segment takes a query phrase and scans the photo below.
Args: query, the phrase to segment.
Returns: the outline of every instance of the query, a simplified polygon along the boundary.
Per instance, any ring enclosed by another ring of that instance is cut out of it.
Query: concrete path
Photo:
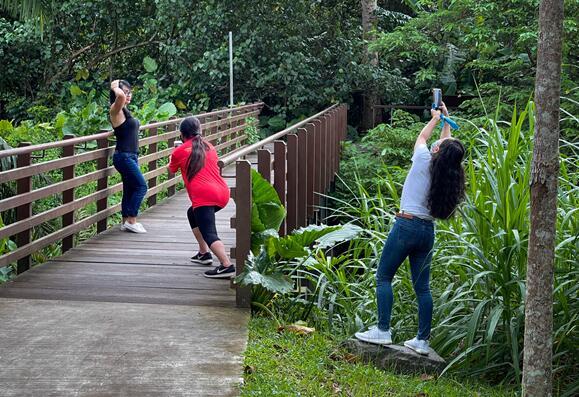
[[[242,373],[242,354],[246,346],[249,311],[235,308],[235,294],[227,280],[207,280],[201,274],[210,267],[192,264],[188,258],[197,250],[185,216],[189,203],[186,193],[182,192],[167,201],[146,211],[140,219],[149,232],[143,235],[122,232],[115,227],[80,245],[62,256],[30,270],[0,287],[0,396],[100,396],[238,396]],[[232,199],[229,206],[218,213],[217,223],[220,236],[228,248],[234,243],[234,234],[229,221],[235,210]]]

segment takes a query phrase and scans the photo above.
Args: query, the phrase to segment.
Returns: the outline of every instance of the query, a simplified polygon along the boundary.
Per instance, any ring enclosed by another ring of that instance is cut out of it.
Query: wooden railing
[[[231,222],[232,227],[236,229],[236,244],[231,253],[236,260],[237,274],[242,271],[251,246],[251,211],[252,205],[251,185],[251,163],[244,157],[256,151],[258,160],[258,172],[273,185],[287,210],[287,217],[280,231],[282,235],[295,229],[306,225],[314,221],[322,194],[327,192],[338,170],[341,142],[346,138],[347,128],[347,107],[343,104],[333,106],[259,142],[221,158],[220,163],[221,168],[236,162],[236,186],[231,192],[236,204],[236,215]],[[237,287],[237,306],[248,307],[251,301],[250,290],[245,287]],[[265,148],[273,143],[273,153]]]
[[[73,247],[74,235],[96,223],[97,233],[107,229],[107,219],[120,210],[120,204],[109,206],[109,197],[122,190],[122,183],[111,184],[109,178],[117,172],[108,162],[114,151],[109,140],[114,134],[110,131],[83,137],[65,136],[64,140],[37,145],[22,143],[18,148],[0,151],[0,159],[7,157],[16,157],[16,168],[0,172],[0,182],[16,189],[15,195],[0,200],[0,216],[9,211],[15,211],[14,221],[0,228],[0,239],[15,238],[17,249],[0,256],[0,268],[17,262],[17,274],[27,270],[31,263],[30,255],[62,240],[62,253]],[[160,192],[166,192],[167,197],[173,195],[180,179],[163,167],[172,151],[175,139],[179,136],[178,127],[182,118],[144,125],[140,128],[144,136],[139,142],[140,151],[139,164],[148,166],[144,175],[149,187],[146,197],[150,206],[155,205]],[[229,109],[221,110],[197,115],[201,122],[205,137],[211,142],[222,155],[230,153],[246,144],[248,137],[245,131],[249,125],[246,121],[249,117],[257,119],[263,104],[257,103]],[[32,241],[32,229],[61,218],[61,227]],[[81,197],[75,197],[75,189],[90,183],[96,184],[94,191]],[[51,197],[56,198],[51,205],[33,213],[33,203]],[[96,202],[96,212],[81,219],[76,219],[79,211]],[[39,187],[32,181],[47,175],[52,179]],[[45,153],[51,154],[54,159],[45,161]]]

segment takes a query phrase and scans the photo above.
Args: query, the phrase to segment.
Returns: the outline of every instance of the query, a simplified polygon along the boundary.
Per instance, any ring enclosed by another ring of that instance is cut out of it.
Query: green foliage
[[[268,181],[267,181],[256,171],[252,169],[252,217],[251,221],[252,243],[252,251],[255,253],[268,236],[276,235],[286,215],[286,212],[275,190]]]
[[[397,176],[403,175],[398,171],[392,171],[391,166],[406,166],[410,161],[415,140],[423,126],[422,122],[418,124],[416,118],[408,113],[399,110],[393,113],[393,125],[381,124],[371,130],[358,142],[345,144],[339,171],[339,179],[333,196],[340,199],[345,199],[351,196],[351,188],[358,182],[367,189],[370,195],[375,194],[379,190],[384,191],[388,190],[387,184],[382,176],[387,173],[392,173]]]
[[[313,258],[319,255],[324,255],[325,251],[341,242],[350,240],[360,234],[362,228],[352,225],[336,226],[313,225],[296,230],[289,235],[281,238],[275,234],[271,234],[266,237],[257,256],[250,254],[243,271],[235,280],[239,285],[252,285],[252,297],[254,305],[260,308],[266,308],[271,305],[277,293],[286,296],[295,289],[299,292],[301,288],[295,286],[291,277],[303,267],[316,262]],[[296,298],[289,297],[292,302]],[[295,303],[300,304],[296,299]]]
[[[436,241],[432,265],[431,287],[434,303],[432,346],[450,363],[446,371],[507,384],[520,383],[523,338],[525,285],[529,226],[529,181],[534,123],[533,107],[531,102],[522,113],[514,112],[510,122],[485,119],[463,138],[469,152],[466,168],[468,184],[467,200],[459,209],[460,215],[449,221],[437,223]],[[399,202],[398,191],[400,180],[392,176],[393,167],[387,167],[389,173],[381,175],[383,188],[371,194],[362,178],[354,178],[350,197],[340,201],[333,217],[358,225],[364,231],[335,253],[319,253],[284,270],[283,274],[290,276],[300,292],[294,297],[276,295],[267,308],[281,321],[309,320],[318,328],[348,337],[364,326],[376,322],[375,273],[386,235]],[[576,255],[579,249],[579,224],[577,195],[579,170],[577,160],[578,144],[561,141],[563,146],[560,171],[555,266],[553,357],[556,395],[570,395],[577,394],[577,385],[572,382],[573,374],[577,372],[577,361],[574,355],[579,314],[576,302],[578,298]],[[415,295],[407,266],[402,266],[393,282],[396,303],[393,310],[392,327],[395,340],[404,340],[415,335],[416,329]]]
[[[511,104],[511,108],[504,106],[502,116],[508,118],[515,103],[526,103],[533,92],[538,33],[537,0],[489,0],[485,1],[468,0],[447,2],[421,2],[424,6],[417,16],[393,30],[379,33],[370,48],[380,52],[383,61],[391,67],[400,67],[404,76],[414,76],[414,81],[410,83],[411,89],[427,103],[426,93],[434,86],[440,86],[447,95],[463,94],[478,96],[477,83],[483,97],[488,99],[487,105],[497,103],[500,87],[502,91],[501,102]],[[575,62],[572,54],[576,47],[579,32],[575,16],[579,8],[579,1],[569,0],[565,2],[565,42],[563,50],[563,64]],[[576,66],[563,68],[563,87],[575,87],[578,75]],[[469,101],[464,109],[472,116],[484,113],[478,100]]]
[[[253,117],[249,117],[245,119],[245,124],[248,126],[244,129],[244,133],[247,137],[247,144],[252,144],[258,142],[264,138],[259,128],[259,120]]]
[[[288,332],[279,332],[276,322],[255,316],[250,320],[248,346],[244,356],[245,373],[241,396],[314,396],[318,397],[343,396],[365,397],[372,396],[420,396],[443,397],[473,396],[486,397],[500,397],[515,396],[515,392],[496,387],[492,387],[469,379],[440,378],[436,379],[419,375],[414,376],[402,375],[380,370],[371,365],[359,362],[340,347],[340,341],[334,334],[317,331],[310,335],[303,336]]]
[[[234,43],[235,96],[237,101],[250,102],[260,99],[266,102],[268,116],[272,116],[272,125],[263,130],[265,134],[278,130],[290,120],[298,119],[337,101],[352,101],[355,94],[370,87],[389,101],[402,99],[408,83],[397,68],[382,68],[365,63],[365,46],[360,29],[360,5],[357,1],[319,2],[282,0],[277,2],[250,2],[241,7],[234,1],[203,0],[193,7],[185,1],[124,3],[116,5],[114,16],[109,13],[110,4],[103,2],[81,2],[77,0],[66,0],[53,4],[51,11],[52,24],[44,32],[44,43],[40,40],[34,22],[4,22],[0,27],[0,36],[6,40],[0,47],[9,60],[7,72],[1,76],[9,85],[0,99],[6,106],[0,107],[0,117],[19,120],[25,119],[27,107],[38,104],[53,109],[62,109],[62,85],[67,81],[92,83],[94,88],[102,87],[103,81],[121,77],[148,89],[148,83],[154,82],[160,104],[171,101],[182,111],[196,112],[223,106],[229,98],[227,30],[233,31]],[[400,19],[406,8],[397,14],[384,14],[386,19]]]
[[[2,238],[0,241],[0,256],[5,254],[16,249],[16,244],[8,238]],[[10,279],[13,274],[13,269],[10,265],[5,267],[0,267],[0,284]],[[0,219],[0,229],[4,227],[4,223],[1,216]]]

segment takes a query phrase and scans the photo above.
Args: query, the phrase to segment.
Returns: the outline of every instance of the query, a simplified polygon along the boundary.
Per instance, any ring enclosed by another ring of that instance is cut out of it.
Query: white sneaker
[[[380,330],[377,326],[372,326],[365,332],[359,332],[355,333],[355,337],[360,340],[369,343],[383,345],[388,345],[392,344],[391,331],[384,331]]]
[[[429,348],[429,344],[427,340],[423,340],[417,339],[416,337],[412,339],[404,342],[404,346],[422,355],[428,355],[430,350]]]
[[[122,231],[126,231],[126,229],[125,222],[123,222],[120,227],[121,232]]]
[[[145,229],[140,223],[136,223],[132,224],[128,222],[127,222],[123,225],[125,226],[125,230],[130,232],[142,234],[147,232],[146,231]]]

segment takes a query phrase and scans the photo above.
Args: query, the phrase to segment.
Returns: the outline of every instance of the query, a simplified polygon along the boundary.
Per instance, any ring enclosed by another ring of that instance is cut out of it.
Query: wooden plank
[[[246,160],[237,160],[236,167],[237,184],[236,187],[236,244],[235,248],[236,270],[238,276],[243,270],[246,258],[249,254],[251,246],[251,208],[252,204],[251,189],[251,164]],[[251,293],[249,287],[237,287],[236,292],[236,302],[238,307],[250,307],[251,301]]]
[[[298,169],[298,139],[296,134],[289,134],[287,137],[287,183],[286,187],[287,191],[287,209],[286,232],[290,233],[298,227],[297,216],[298,218],[298,190],[297,192],[298,177],[297,173]]]
[[[298,131],[298,154],[297,185],[298,189],[297,196],[297,227],[302,227],[306,225],[307,221],[307,188],[308,184],[307,175],[307,160],[309,155],[308,146],[308,131],[304,128],[300,128]]]
[[[16,209],[16,222],[25,222],[32,214],[32,208],[30,203],[20,205]],[[19,248],[23,247],[30,243],[31,237],[31,226],[28,225],[20,231],[16,237],[16,243]],[[17,181],[17,195],[25,194],[31,191],[32,187],[32,178],[29,176],[25,176]],[[17,169],[24,170],[28,167],[30,167],[31,161],[30,152],[17,156]],[[17,269],[17,273],[21,273],[29,269],[30,265],[30,255],[18,257]],[[31,146],[31,144],[27,142],[22,142],[19,147]]]
[[[63,168],[62,172],[63,176],[63,181],[69,180],[74,178],[75,171],[75,165],[68,166],[70,167]],[[62,203],[63,205],[74,201],[74,188],[62,192]],[[69,250],[73,247],[74,240],[74,236],[68,236],[62,239],[62,252],[65,252]],[[70,211],[62,216],[62,227],[66,227],[74,223],[74,211]],[[71,145],[63,147],[63,156],[74,156],[75,152],[75,147]],[[74,138],[74,135],[65,135],[64,138],[66,140]]]

